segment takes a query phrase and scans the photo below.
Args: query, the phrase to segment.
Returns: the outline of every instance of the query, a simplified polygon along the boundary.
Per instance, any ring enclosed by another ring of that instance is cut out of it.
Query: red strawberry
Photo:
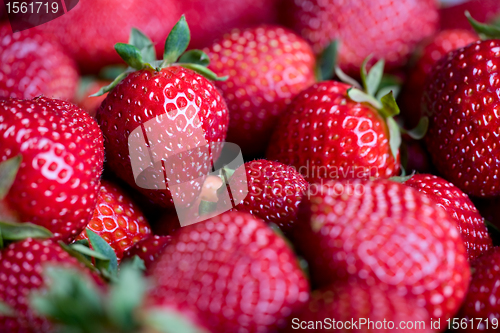
[[[138,31],[132,31],[134,38],[147,46],[140,50],[134,45],[117,44],[117,49],[134,69],[126,77],[120,76],[106,91],[112,89],[97,112],[96,118],[103,132],[109,168],[130,185],[138,189],[151,200],[164,206],[172,206],[173,198],[177,198],[178,205],[188,209],[193,207],[202,186],[204,178],[211,168],[211,163],[220,153],[219,144],[224,141],[227,129],[228,115],[226,104],[214,85],[204,77],[194,71],[198,71],[213,79],[219,79],[203,65],[208,57],[199,51],[191,51],[182,55],[189,41],[189,30],[183,16],[167,40],[164,62],[157,64],[152,53],[152,43]],[[135,51],[137,58],[128,57],[130,49]],[[181,55],[182,66],[174,64]],[[177,45],[175,37],[184,42],[181,46]],[[139,57],[140,51],[146,55]]]
[[[430,326],[429,315],[425,309],[414,305],[416,301],[414,296],[399,294],[396,289],[378,285],[369,285],[363,282],[355,281],[340,283],[334,283],[330,287],[312,292],[311,299],[306,307],[290,321],[288,332],[295,332],[299,330],[310,332],[353,332],[393,332],[399,329],[406,329],[412,332],[436,332]]]
[[[0,316],[0,332],[18,332],[22,333],[39,332],[48,332],[51,326],[49,322],[32,311],[29,304],[29,297],[31,293],[42,289],[47,282],[44,278],[43,271],[47,265],[55,265],[63,267],[76,269],[81,274],[91,276],[90,271],[66,252],[57,244],[50,240],[37,240],[29,238],[13,243],[4,249],[0,251],[0,261],[1,265],[0,276],[0,300],[15,311],[15,316]]]
[[[308,262],[312,284],[322,288],[359,278],[369,285],[378,285],[387,289],[397,290],[411,306],[426,310],[428,316],[442,322],[454,315],[465,296],[469,281],[470,273],[465,246],[457,229],[456,222],[427,196],[410,187],[392,181],[379,179],[374,181],[366,180],[345,180],[318,185],[311,185],[299,208],[299,221],[293,231],[292,241]]]
[[[496,0],[468,0],[453,6],[442,6],[439,12],[441,30],[450,29],[467,29],[472,30],[471,26],[464,15],[464,11],[469,11],[474,18],[482,22],[488,22],[497,19],[500,15],[500,3]]]
[[[303,177],[292,167],[276,162],[264,160],[257,160],[245,163],[245,169],[246,173],[241,176],[239,172],[235,172],[231,180],[231,184],[237,184],[229,189],[233,192],[238,190],[238,184],[245,184],[237,178],[246,177],[246,186],[249,192],[245,199],[235,207],[239,211],[245,211],[267,222],[275,223],[284,232],[288,231],[296,220],[297,209],[303,194],[307,190],[308,184]]]
[[[274,133],[266,155],[268,159],[277,161],[294,166],[309,182],[318,181],[322,179],[374,177],[390,177],[396,175],[399,170],[399,152],[396,159],[391,149],[389,129],[383,116],[370,104],[355,102],[348,95],[349,85],[334,81],[325,81],[314,85],[300,93],[293,101],[281,119]]]
[[[404,65],[413,50],[422,39],[433,34],[437,27],[438,19],[437,4],[435,0],[404,0],[400,1],[384,0],[359,1],[351,0],[345,1],[329,0],[325,1],[315,0],[296,0],[288,6],[289,10],[286,21],[308,41],[312,44],[315,52],[319,53],[330,43],[335,39],[341,40],[339,64],[343,69],[352,74],[358,74],[364,59],[372,53],[376,59],[386,59],[390,69]]]
[[[497,175],[500,171],[500,146],[497,141],[500,125],[498,114],[499,103],[498,90],[500,86],[500,78],[497,78],[496,69],[500,64],[500,40],[487,40],[478,42],[452,52],[440,61],[429,78],[425,90],[423,104],[425,114],[429,116],[429,129],[425,138],[428,150],[437,169],[444,177],[469,195],[486,197],[500,194],[500,179]]]
[[[158,44],[165,39],[176,20],[181,14],[176,1],[109,0],[105,1],[97,0],[81,1],[72,9],[64,15],[38,27],[39,30],[53,34],[56,38],[77,62],[83,72],[97,72],[104,66],[122,62],[113,47],[115,43],[128,41],[130,28],[135,27],[140,29],[152,37],[153,41]]]
[[[205,221],[184,227],[176,233],[159,258],[151,273],[157,287],[150,292],[148,306],[152,308],[174,306],[182,312],[194,313],[200,323],[214,332],[270,332],[286,325],[286,318],[298,310],[308,300],[308,283],[297,263],[295,256],[283,239],[273,232],[263,221],[243,212],[229,212]]]
[[[150,227],[139,207],[130,199],[122,189],[107,181],[102,181],[96,207],[92,218],[87,227],[101,237],[112,247],[116,254],[118,261],[123,257],[123,252],[127,250],[140,241],[148,237],[151,233]],[[84,231],[76,239],[89,239]]]
[[[96,122],[85,112],[76,106],[66,102],[41,97],[31,100],[6,99],[0,102],[0,135],[3,139],[0,143],[0,161],[5,161],[18,155],[22,155],[22,161],[12,186],[5,197],[0,215],[4,217],[6,209],[15,212],[18,217],[18,222],[31,222],[49,229],[58,240],[71,241],[83,230],[90,220],[96,204],[104,156],[102,134]]]
[[[198,48],[204,47],[210,45],[213,40],[230,31],[234,28],[244,28],[262,23],[271,23],[276,20],[277,0],[241,0],[237,1],[231,0],[191,0],[180,3],[180,11],[186,15],[188,22],[191,22],[192,37],[191,47]]]
[[[285,108],[297,94],[314,83],[315,58],[311,48],[303,39],[294,33],[283,28],[275,26],[261,26],[244,30],[234,30],[212,44],[206,51],[211,61],[209,68],[220,76],[229,76],[229,80],[216,83],[227,102],[231,114],[227,141],[238,144],[245,155],[254,156],[263,155],[267,146],[272,132]]]
[[[500,324],[500,248],[496,247],[491,253],[486,254],[472,263],[473,271],[472,278],[468,293],[460,311],[461,317],[465,319],[467,324],[463,326],[465,332],[475,332],[479,331],[488,332],[498,332]]]
[[[416,126],[422,114],[421,109],[421,101],[427,76],[431,73],[433,68],[437,62],[451,51],[461,48],[478,40],[478,36],[472,32],[465,30],[443,30],[432,38],[426,41],[425,45],[420,52],[421,54],[414,68],[412,69],[406,84],[400,96],[402,107],[401,106],[402,115],[405,119],[406,124],[408,128],[412,128]]]
[[[67,55],[56,41],[49,37],[32,29],[13,33],[8,23],[0,24],[0,99],[11,97],[21,99],[30,99],[41,95],[66,100],[71,100],[75,94],[78,80],[78,74],[75,62]]]
[[[451,183],[439,177],[433,175],[417,174],[408,179],[404,184],[415,188],[421,192],[427,195],[455,219],[463,239],[465,243],[469,259],[472,260],[476,258],[490,250],[492,246],[492,240],[489,235],[484,220],[476,208],[467,195]]]
[[[151,235],[141,240],[135,244],[125,252],[123,258],[126,259],[130,259],[137,255],[141,259],[144,261],[147,270],[150,268],[160,255],[163,249],[171,242],[172,236],[165,236]]]

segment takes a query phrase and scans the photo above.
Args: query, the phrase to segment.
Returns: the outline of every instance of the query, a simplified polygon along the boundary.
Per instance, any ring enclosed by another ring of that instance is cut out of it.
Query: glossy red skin
[[[121,63],[123,62],[115,50],[114,45],[119,42],[128,43],[131,27],[137,28],[147,35],[158,47],[162,49],[169,32],[181,15],[178,5],[173,1],[111,0],[85,0],[78,3],[72,10],[60,17],[35,28],[53,35],[77,62],[83,73],[97,73],[103,66]]]
[[[292,167],[276,162],[264,160],[257,160],[245,163],[246,179],[247,183],[248,193],[244,200],[235,207],[239,211],[245,211],[267,222],[276,224],[282,231],[286,233],[296,221],[297,210],[302,197],[308,186],[307,181]],[[232,186],[231,191],[236,189]]]
[[[341,283],[335,283],[319,290],[312,291],[311,298],[309,302],[296,317],[305,322],[301,328],[299,322],[289,322],[289,329],[283,332],[290,333],[299,331],[312,332],[382,332],[392,332],[409,323],[424,322],[426,327],[415,328],[408,331],[415,332],[437,332],[431,329],[428,312],[424,309],[414,305],[417,300],[412,296],[398,294],[397,290],[381,285],[369,285],[362,281],[353,280]],[[330,319],[331,328],[324,324],[315,326],[318,321],[325,323],[326,318]],[[362,318],[373,323],[361,325]],[[391,330],[389,322],[393,322],[395,330]],[[380,322],[380,326],[374,327],[376,322]],[[358,323],[351,327],[353,321]]]
[[[283,116],[273,134],[266,156],[270,160],[275,160],[295,167],[309,183],[323,179],[377,177],[388,178],[397,174],[399,170],[399,153],[397,162],[390,151],[388,127],[385,122],[375,109],[367,104],[358,103],[350,100],[347,95],[349,85],[334,81],[326,81],[316,84],[302,92],[296,97]]]
[[[319,186],[310,185],[309,195],[305,196],[299,208],[299,221],[293,231],[292,243],[308,262],[311,282],[317,289],[358,278],[370,285],[379,284],[388,288],[397,288],[401,295],[406,295],[408,300],[413,299],[413,306],[426,310],[429,317],[443,321],[455,314],[465,296],[469,282],[470,272],[466,250],[455,221],[442,209],[437,206],[429,197],[408,186],[388,180],[379,179],[374,181],[366,180],[351,180],[335,181]]]
[[[419,53],[420,55],[415,65],[412,69],[406,84],[399,98],[400,102],[401,114],[405,119],[407,128],[413,128],[417,126],[419,120],[422,115],[421,108],[421,102],[424,90],[426,79],[431,73],[433,68],[439,60],[450,52],[459,48],[464,47],[478,40],[478,36],[474,33],[470,31],[461,29],[463,30],[444,30],[427,40]]]
[[[471,282],[467,296],[460,311],[459,315],[468,320],[466,332],[497,332],[500,325],[500,248],[496,247],[493,251],[479,258],[472,263],[473,271]],[[496,323],[496,329],[491,325]],[[488,327],[486,327],[486,320],[488,320]],[[484,319],[481,323],[479,318]]]
[[[466,247],[469,259],[471,261],[490,250],[493,246],[491,237],[489,235],[483,218],[478,211],[467,195],[451,183],[437,176],[425,174],[416,174],[403,184],[410,186],[427,195],[448,213],[457,223],[461,235]]]
[[[270,332],[286,325],[286,319],[303,306],[308,298],[308,283],[297,263],[295,256],[283,239],[272,231],[263,221],[243,212],[228,212],[208,220],[184,227],[173,235],[171,242],[165,249],[154,266],[151,274],[157,286],[148,296],[147,306],[160,307],[172,304],[183,311],[195,311],[199,321],[213,332]]]
[[[192,0],[180,2],[180,12],[185,15],[191,31],[191,37],[190,48],[200,48],[208,46],[216,39],[235,28],[245,28],[257,25],[263,23],[275,23],[278,9],[277,0]]]
[[[103,139],[102,134],[96,122],[86,112],[74,105],[66,102],[42,97],[23,101],[14,99],[0,100],[0,134],[3,138],[0,142],[0,162],[21,154],[23,158],[18,174],[4,201],[11,210],[17,213],[17,222],[31,222],[42,226],[53,232],[55,239],[70,242],[84,229],[90,220],[96,204],[104,158]]]
[[[176,113],[168,117],[174,127],[177,121],[185,121],[185,116],[179,116],[178,107],[166,99],[175,100],[181,106],[199,103],[192,107],[200,109],[196,113],[201,123],[188,125],[186,130],[171,129],[173,134],[167,134],[171,142],[175,142],[189,135],[189,130],[194,131],[201,126],[204,132],[205,140],[210,144],[223,142],[226,136],[229,116],[226,104],[214,85],[206,79],[193,71],[177,66],[173,66],[163,69],[159,72],[147,69],[131,73],[110,92],[97,112],[96,117],[104,135],[108,166],[119,177],[148,197],[152,201],[166,207],[171,207],[173,203],[170,190],[151,190],[139,188],[136,184],[133,174],[130,160],[128,142],[128,135],[139,126],[160,115]],[[191,180],[201,175],[197,167],[201,164],[204,168],[207,161],[207,156],[197,157],[195,150],[190,155],[192,161],[184,166],[180,161],[174,168],[164,171],[164,165],[160,166],[167,176],[167,185],[170,181],[168,174],[182,174],[186,179]],[[185,193],[185,198],[186,205],[190,204],[199,193],[202,183],[195,183],[190,193]],[[191,136],[191,148],[197,146],[202,143],[203,138]],[[190,161],[187,157],[183,161]],[[165,144],[165,150],[169,149]],[[183,148],[187,147],[180,143]]]
[[[16,242],[11,244],[0,252],[0,261],[1,265],[0,274],[0,300],[16,311],[17,317],[4,317],[0,316],[0,332],[11,332],[24,333],[47,332],[51,331],[51,324],[45,319],[36,315],[29,307],[29,297],[31,293],[42,289],[46,282],[43,277],[43,269],[49,265],[56,265],[59,267],[75,269],[91,278],[95,280],[96,276],[92,275],[88,269],[62,249],[58,244],[50,240],[37,240],[29,238],[22,241]]]
[[[315,55],[307,42],[293,32],[278,26],[260,26],[243,30],[234,30],[212,44],[206,51],[211,61],[209,68],[220,76],[229,76],[228,80],[215,83],[222,92],[231,114],[227,140],[239,145],[245,156],[262,156],[267,148],[272,132],[283,113],[294,97],[315,82]]]
[[[87,228],[93,231],[103,238],[114,250],[119,261],[123,256],[124,252],[140,241],[150,236],[151,229],[141,210],[128,196],[123,190],[112,183],[107,181],[102,181],[95,210]],[[85,229],[76,239],[88,239]]]
[[[497,91],[500,86],[497,69],[500,64],[500,40],[488,40],[474,43],[466,47],[450,53],[437,64],[425,87],[423,103],[424,112],[429,118],[429,128],[425,138],[428,150],[437,169],[443,176],[467,194],[482,197],[490,197],[500,194],[500,146],[497,138],[500,134],[500,119],[497,114],[500,107]]]
[[[70,101],[74,97],[79,77],[75,62],[70,58],[59,44],[51,37],[31,29],[20,32],[13,33],[8,23],[0,24],[0,69],[0,99],[8,98],[29,99],[42,95],[51,98],[55,98]]]
[[[350,74],[358,76],[360,71],[361,65],[367,56],[373,55],[375,59],[386,59],[386,69],[389,70],[403,66],[418,43],[424,38],[433,34],[436,30],[438,22],[437,2],[433,0],[423,0],[419,1],[407,0],[398,1],[386,0],[356,1],[318,0],[297,0],[285,7],[289,10],[285,19],[290,26],[313,45],[314,51],[318,54],[335,39],[341,40],[341,44],[339,56],[339,63],[342,69]],[[366,42],[370,40],[375,42]]]
[[[469,0],[454,6],[444,6],[439,10],[440,22],[440,26],[442,30],[449,29],[465,29],[473,31],[472,27],[464,14],[467,9],[473,18],[480,22],[489,23],[500,15],[500,3],[496,0]]]
[[[124,259],[131,259],[135,256],[137,256],[144,261],[145,266],[148,271],[153,264],[161,254],[164,248],[171,242],[172,236],[166,236],[150,235],[135,244],[124,252]]]

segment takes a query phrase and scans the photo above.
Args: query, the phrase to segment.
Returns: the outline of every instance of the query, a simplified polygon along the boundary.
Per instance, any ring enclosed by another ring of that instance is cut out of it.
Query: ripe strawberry
[[[372,53],[376,59],[384,58],[387,62],[390,70],[404,65],[413,50],[422,39],[433,34],[437,28],[438,18],[437,4],[435,0],[404,0],[400,1],[384,0],[358,1],[351,0],[345,1],[295,0],[291,5],[287,6],[289,10],[285,19],[293,28],[312,44],[315,52],[319,53],[336,38],[340,41],[339,63],[343,70],[351,74],[358,74],[364,59]],[[372,40],[377,42],[366,42]]]
[[[417,174],[408,179],[404,184],[415,188],[420,192],[426,194],[448,213],[456,222],[465,244],[468,254],[469,260],[473,260],[482,254],[488,252],[492,247],[492,240],[489,235],[484,220],[476,208],[467,195],[451,183],[439,177],[433,175]]]
[[[497,175],[500,171],[500,147],[497,142],[500,125],[498,114],[498,97],[497,92],[500,82],[494,71],[500,64],[500,40],[487,40],[475,43],[450,53],[438,63],[428,81],[425,89],[423,103],[425,114],[429,116],[429,129],[425,138],[428,150],[437,169],[444,177],[469,195],[486,197],[500,194],[500,179]]]
[[[356,102],[348,96],[349,85],[334,81],[326,81],[316,84],[300,93],[293,101],[281,119],[272,137],[266,156],[269,160],[275,160],[295,167],[309,183],[323,179],[375,177],[390,177],[396,175],[399,170],[399,155],[398,148],[392,149],[390,138],[397,137],[395,133],[390,136],[390,129],[383,116],[371,104]]]
[[[8,98],[29,99],[42,95],[52,98],[71,100],[75,94],[78,80],[78,75],[76,64],[65,52],[57,42],[50,37],[31,29],[20,32],[13,33],[8,23],[2,23],[0,27],[0,60],[0,99]]]
[[[164,61],[158,64],[154,59],[153,47],[149,39],[136,30],[132,32],[132,41],[140,41],[141,50],[134,45],[116,44],[117,51],[128,61],[132,68],[122,75],[103,92],[110,91],[97,112],[96,118],[103,132],[109,168],[120,178],[155,202],[165,206],[173,206],[173,195],[178,201],[178,206],[192,207],[201,189],[204,177],[211,168],[211,163],[220,153],[219,144],[224,141],[227,129],[228,115],[226,104],[213,84],[195,71],[203,73],[213,80],[220,79],[205,67],[207,56],[200,51],[194,50],[184,53],[189,41],[189,30],[183,16],[173,29],[167,40]],[[138,170],[142,172],[136,178],[133,172]],[[174,64],[180,56],[180,65]],[[176,44],[179,39],[182,43]]]
[[[154,43],[159,43],[164,40],[177,19],[181,14],[175,1],[109,0],[105,1],[97,0],[85,0],[78,3],[74,8],[64,15],[40,26],[36,29],[53,35],[77,62],[82,72],[92,72],[97,73],[103,66],[120,63],[120,59],[112,47],[119,42],[125,43],[128,39],[128,33],[133,26],[140,29],[153,38]]]
[[[48,332],[51,327],[49,322],[32,311],[29,304],[29,297],[31,293],[43,289],[47,282],[42,274],[44,269],[47,265],[55,265],[63,267],[76,269],[81,275],[91,276],[90,271],[66,252],[56,243],[51,240],[37,240],[29,238],[22,241],[12,243],[0,252],[1,269],[0,274],[0,300],[15,311],[15,316],[0,316],[0,332],[21,332],[25,333],[36,332]]]
[[[297,94],[314,83],[315,58],[311,48],[303,39],[294,33],[283,28],[275,26],[261,26],[242,30],[234,30],[212,44],[206,51],[211,61],[209,68],[220,76],[229,76],[229,80],[216,83],[217,87],[221,89],[231,114],[227,141],[237,143],[242,150],[243,154],[254,156],[263,155],[267,146],[272,132],[285,108]]]
[[[473,17],[481,22],[489,22],[496,19],[500,16],[500,3],[496,0],[470,0],[451,6],[442,6],[439,11],[440,21],[440,26],[442,30],[449,29],[465,29],[472,30],[469,23],[464,15],[464,11],[469,11]]]
[[[184,227],[174,235],[154,266],[151,273],[157,287],[151,290],[148,299],[148,307],[161,308],[173,304],[182,312],[194,313],[199,322],[213,332],[270,332],[286,325],[286,318],[298,310],[308,300],[308,283],[297,263],[295,256],[283,239],[272,231],[263,221],[243,212],[228,212],[205,221]]]
[[[191,22],[192,40],[190,46],[192,48],[200,48],[205,47],[211,44],[213,40],[230,31],[234,28],[244,28],[257,25],[261,23],[272,23],[276,20],[277,12],[277,0],[241,0],[237,1],[231,0],[192,0],[179,3],[180,11],[186,15],[188,22]]]
[[[412,332],[435,332],[430,326],[429,315],[425,309],[414,305],[416,301],[414,296],[399,294],[396,289],[381,285],[371,285],[358,281],[349,281],[341,283],[335,283],[326,288],[312,292],[311,299],[306,307],[289,322],[289,329],[285,332],[295,332],[299,329],[308,332],[350,332],[392,332],[401,328],[410,330]],[[420,322],[426,323],[421,326]]]
[[[316,287],[321,288],[358,278],[369,285],[376,285],[395,290],[414,306],[426,310],[429,317],[443,321],[455,314],[465,296],[469,281],[470,273],[465,246],[457,229],[456,222],[427,196],[410,187],[392,181],[380,179],[375,181],[365,180],[346,180],[327,183],[323,185],[311,185],[299,208],[299,221],[293,231],[292,241],[299,251],[309,263],[311,281]]]
[[[467,325],[462,326],[468,328],[463,330],[467,332],[475,332],[479,331],[488,332],[498,332],[500,324],[500,248],[496,247],[493,251],[479,258],[472,263],[473,271],[472,278],[468,293],[466,298],[459,313],[461,317],[467,319]]]
[[[130,259],[137,255],[141,259],[144,261],[147,270],[150,268],[160,255],[164,248],[171,242],[172,236],[166,236],[150,235],[135,244],[130,248],[124,252],[123,259]]]
[[[436,63],[443,57],[452,51],[472,43],[478,40],[478,36],[474,33],[467,30],[444,30],[428,40],[422,48],[417,62],[411,71],[406,85],[403,90],[400,96],[402,116],[404,117],[407,127],[412,128],[416,126],[422,114],[421,109],[421,102],[426,79],[431,72]]]
[[[239,211],[245,211],[267,222],[275,223],[284,232],[288,231],[296,220],[297,209],[302,197],[308,186],[307,180],[292,167],[276,162],[264,160],[257,160],[248,162],[244,166],[246,173],[241,175],[236,171],[230,183],[235,185],[230,189],[233,193],[238,190],[238,184],[245,184],[237,178],[246,177],[246,186],[249,192],[245,199],[235,207]]]
[[[93,216],[88,225],[87,228],[93,231],[101,237],[112,247],[116,254],[118,261],[123,257],[123,252],[127,250],[140,241],[150,236],[151,230],[149,225],[139,208],[126,194],[123,190],[110,182],[106,181],[102,181],[95,210]],[[88,239],[85,230],[76,239]]]
[[[2,204],[1,216],[7,215],[6,211],[11,211],[11,217],[17,215],[17,222],[31,222],[49,229],[54,234],[55,239],[70,242],[83,230],[90,220],[96,204],[104,156],[102,134],[96,122],[84,111],[72,104],[43,97],[39,97],[32,100],[9,99],[0,101],[0,134],[3,138],[0,142],[0,162],[21,155],[22,161],[14,181]]]

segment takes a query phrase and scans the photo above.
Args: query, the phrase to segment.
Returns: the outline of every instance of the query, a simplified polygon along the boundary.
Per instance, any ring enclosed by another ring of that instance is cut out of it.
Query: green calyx
[[[0,249],[6,247],[8,243],[19,241],[28,238],[37,238],[44,239],[53,237],[53,235],[50,231],[45,228],[28,222],[24,222],[20,223],[14,222],[0,221]]]
[[[493,24],[487,24],[481,23],[475,20],[471,15],[469,11],[465,11],[465,15],[473,28],[482,40],[495,39],[500,39],[500,21],[493,22]]]
[[[22,156],[18,155],[0,163],[0,200],[4,199],[12,186],[14,182],[22,161]]]
[[[114,48],[120,56],[129,66],[124,72],[117,76],[115,80],[109,85],[101,89],[95,94],[90,96],[100,96],[110,91],[130,73],[139,70],[147,69],[160,71],[164,68],[175,65],[183,67],[194,71],[213,81],[222,81],[227,79],[227,77],[219,77],[207,67],[209,64],[209,58],[202,50],[191,50],[186,52],[190,41],[190,31],[184,15],[183,15],[172,29],[166,40],[163,55],[163,60],[156,60],[156,55],[154,46],[151,40],[144,34],[136,28],[132,28],[128,44],[122,43],[117,43]]]

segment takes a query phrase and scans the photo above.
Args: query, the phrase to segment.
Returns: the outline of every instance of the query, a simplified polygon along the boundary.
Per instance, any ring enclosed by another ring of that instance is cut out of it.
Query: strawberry
[[[425,139],[427,146],[438,172],[467,194],[482,197],[490,197],[500,194],[500,179],[497,175],[500,171],[500,148],[496,139],[500,125],[500,121],[497,116],[499,103],[497,91],[500,80],[496,79],[495,68],[500,65],[500,40],[483,40],[451,52],[437,64],[427,82],[423,102],[424,112],[429,118],[429,129]]]
[[[431,73],[434,66],[440,59],[452,51],[472,43],[478,40],[478,36],[472,32],[465,30],[444,30],[426,41],[420,52],[420,55],[415,65],[412,69],[406,84],[400,96],[402,116],[404,117],[407,125],[409,128],[416,126],[419,120],[422,115],[421,110],[421,101],[427,76]]]
[[[371,54],[377,59],[386,59],[390,70],[404,65],[413,50],[422,39],[433,34],[437,28],[438,18],[437,4],[435,0],[404,0],[400,1],[384,0],[358,1],[351,0],[345,1],[296,0],[289,5],[285,20],[312,45],[315,52],[319,55],[335,38],[341,42],[339,54],[339,64],[348,74],[357,74],[365,58]],[[372,40],[377,42],[366,42]]]
[[[256,25],[262,23],[271,23],[276,20],[277,0],[241,0],[237,1],[231,0],[191,0],[179,3],[180,12],[184,13],[188,21],[191,22],[192,40],[190,46],[193,48],[200,48],[205,47],[211,44],[213,40],[230,31],[234,28],[244,28]]]
[[[231,183],[237,185],[231,187],[231,192],[238,191],[238,184],[244,184],[248,188],[249,192],[245,199],[235,207],[239,211],[244,211],[264,220],[266,222],[276,224],[285,234],[296,221],[297,208],[308,185],[303,176],[298,173],[295,169],[289,166],[276,162],[264,160],[257,160],[245,163],[245,174],[240,176],[238,172],[234,173]],[[242,176],[246,177],[246,184],[238,179]]]
[[[102,181],[94,214],[87,227],[101,237],[112,247],[116,254],[118,261],[122,258],[124,252],[140,241],[150,236],[151,230],[149,225],[139,208],[126,194],[123,190],[110,182],[106,181]],[[85,230],[76,239],[88,239]]]
[[[162,308],[173,306],[183,313],[194,313],[199,323],[213,332],[270,332],[286,325],[286,318],[299,309],[308,300],[308,283],[298,265],[294,254],[286,244],[285,240],[276,234],[261,220],[243,212],[228,212],[205,221],[184,227],[174,234],[171,241],[164,250],[151,271],[151,275],[157,287],[151,290],[148,296],[147,308]]]
[[[500,15],[500,3],[496,0],[467,0],[452,6],[442,6],[439,11],[440,21],[440,26],[442,30],[451,29],[467,29],[472,30],[471,26],[464,15],[464,11],[469,11],[473,17],[482,22],[489,22],[497,19]]]
[[[349,281],[341,283],[336,283],[327,288],[313,291],[311,295],[311,299],[306,307],[290,321],[288,332],[293,332],[299,329],[303,331],[312,332],[354,332],[392,332],[399,329],[407,329],[413,332],[435,332],[429,325],[429,315],[423,307],[414,307],[415,297],[398,293],[396,289],[375,284],[371,285],[358,281]]]
[[[106,1],[96,0],[79,1],[77,6],[62,16],[36,28],[42,31],[53,35],[77,62],[81,70],[86,73],[97,73],[102,67],[121,62],[120,58],[113,49],[114,43],[127,42],[128,33],[133,26],[140,29],[152,37],[155,43],[159,43],[165,39],[169,30],[175,23],[176,18],[180,16],[178,5],[175,1],[108,0]]]
[[[163,249],[171,242],[172,236],[166,236],[150,235],[135,244],[124,252],[123,259],[130,259],[136,256],[143,260],[145,265],[146,269],[150,268],[160,255]]]
[[[0,101],[0,135],[3,139],[0,143],[0,161],[20,159],[17,175],[13,173],[13,184],[5,193],[5,198],[0,194],[0,217],[9,217],[17,222],[31,222],[49,229],[54,235],[55,239],[70,242],[84,229],[90,220],[96,204],[104,156],[102,134],[96,122],[84,111],[72,104],[43,97],[38,97],[32,100],[9,99]]]
[[[266,156],[270,160],[275,160],[295,167],[309,183],[323,179],[375,177],[391,177],[399,172],[399,145],[401,139],[399,130],[392,117],[399,112],[391,91],[383,97],[384,103],[380,102],[373,97],[378,88],[383,70],[383,61],[379,61],[367,75],[363,65],[362,75],[366,93],[362,92],[358,89],[351,89],[354,82],[350,85],[335,81],[326,81],[318,83],[300,93],[292,102],[280,121],[273,134]]]
[[[259,26],[242,30],[234,30],[212,44],[209,48],[205,49],[211,61],[209,68],[220,76],[229,76],[228,80],[216,83],[228,104],[231,115],[228,132],[228,141],[238,144],[246,156],[258,156],[264,153],[273,130],[286,107],[296,95],[314,83],[315,58],[311,48],[301,37],[286,29],[276,26]]]
[[[46,286],[47,281],[43,272],[48,265],[74,269],[80,274],[96,279],[87,268],[66,252],[56,243],[51,240],[40,240],[29,238],[21,241],[12,243],[0,252],[1,271],[0,276],[0,302],[4,303],[14,312],[13,316],[0,316],[0,332],[20,332],[24,333],[35,332],[50,332],[51,325],[46,319],[36,314],[30,306],[30,296],[33,292],[41,290]]]
[[[430,318],[446,320],[456,313],[465,295],[469,282],[470,272],[466,250],[455,221],[427,196],[408,186],[388,180],[380,179],[372,181],[355,179],[311,185],[299,208],[298,222],[292,232],[292,242],[308,262],[312,284],[318,288],[327,288],[331,285],[343,283],[359,278],[364,283],[398,291],[410,306],[425,310]]]
[[[1,61],[0,72],[0,99],[8,98],[29,99],[42,95],[53,98],[71,100],[75,94],[78,80],[78,71],[74,62],[57,42],[50,37],[31,29],[13,33],[8,23],[0,23],[0,57]]]
[[[90,97],[90,95],[98,92],[102,88],[110,84],[112,82],[105,80],[96,80],[83,87],[82,91],[75,99],[75,103],[84,110],[88,112],[90,116],[95,117],[96,113],[102,102],[105,98],[106,94],[96,97]]]
[[[479,331],[488,332],[497,332],[500,324],[500,248],[496,247],[493,251],[482,256],[472,263],[473,272],[468,294],[463,304],[459,314],[463,318],[460,322],[465,322],[463,331],[470,332],[475,332]]]
[[[200,51],[194,50],[184,53],[189,41],[189,29],[183,16],[173,29],[167,40],[163,62],[155,61],[153,46],[150,40],[136,29],[132,31],[131,42],[141,47],[128,44],[117,44],[115,48],[132,67],[121,75],[109,86],[100,92],[109,92],[96,114],[96,118],[103,132],[107,155],[108,167],[119,177],[153,201],[164,206],[172,206],[175,198],[178,202],[178,206],[191,207],[201,189],[204,177],[211,168],[211,163],[220,153],[219,144],[223,142],[227,133],[228,113],[226,104],[212,82],[196,72],[203,73],[212,79],[220,79],[205,67],[207,56]],[[179,64],[175,63],[180,56]]]
[[[448,213],[456,222],[465,244],[468,254],[469,260],[473,260],[482,254],[488,252],[492,246],[492,240],[489,235],[484,220],[476,208],[467,195],[451,183],[437,176],[424,174],[417,174],[406,180],[404,184],[410,186],[427,195]]]

